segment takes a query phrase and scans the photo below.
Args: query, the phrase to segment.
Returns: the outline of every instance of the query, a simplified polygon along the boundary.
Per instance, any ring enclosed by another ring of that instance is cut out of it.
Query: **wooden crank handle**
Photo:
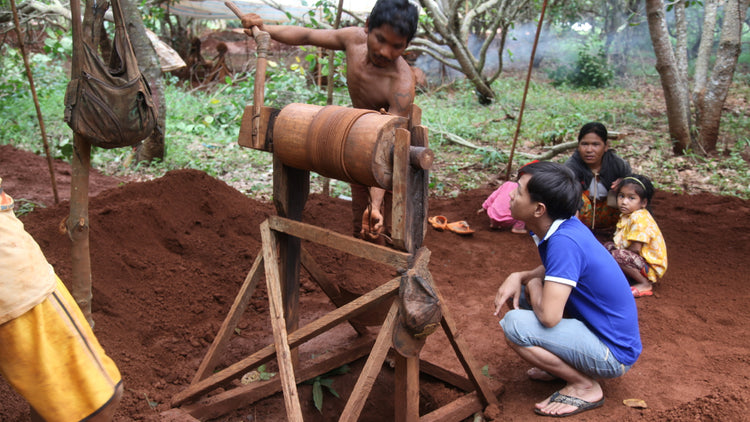
[[[413,167],[424,170],[429,170],[431,167],[434,160],[434,153],[431,149],[424,147],[414,146],[410,146],[409,155],[410,163]]]
[[[243,15],[240,9],[231,1],[230,0],[226,0],[224,3],[237,17],[241,19]],[[264,31],[260,30],[257,26],[253,26],[251,29],[252,32],[254,37],[256,38],[263,33],[265,33]]]

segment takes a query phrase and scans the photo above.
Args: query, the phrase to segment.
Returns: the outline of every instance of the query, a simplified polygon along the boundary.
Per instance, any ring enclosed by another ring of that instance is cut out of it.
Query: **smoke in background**
[[[534,61],[534,68],[543,72],[562,66],[573,66],[578,58],[578,52],[585,48],[591,50],[604,43],[584,28],[577,30],[568,28],[550,30],[543,29],[539,38]],[[647,24],[625,27],[614,37],[609,50],[609,61],[618,75],[624,73],[626,65],[643,61],[643,65],[653,69],[653,62],[651,58],[653,54]],[[527,71],[537,29],[536,22],[519,25],[509,32],[503,52],[503,71]],[[430,84],[448,83],[458,78],[464,77],[462,73],[443,64],[426,54],[421,54],[416,62],[416,66],[423,70]],[[487,53],[487,63],[484,70],[485,76],[494,73],[498,68],[498,50],[500,43],[497,38]],[[468,44],[475,57],[479,52],[482,41],[472,35]]]

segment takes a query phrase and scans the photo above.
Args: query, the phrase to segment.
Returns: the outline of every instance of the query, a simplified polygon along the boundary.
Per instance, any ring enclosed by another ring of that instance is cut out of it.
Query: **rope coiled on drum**
[[[321,174],[335,179],[347,181],[354,181],[347,170],[344,158],[344,150],[349,132],[358,118],[369,113],[376,113],[375,111],[337,106],[324,106],[315,116],[311,122],[306,141],[307,150],[310,154],[310,161],[313,168],[321,169]]]

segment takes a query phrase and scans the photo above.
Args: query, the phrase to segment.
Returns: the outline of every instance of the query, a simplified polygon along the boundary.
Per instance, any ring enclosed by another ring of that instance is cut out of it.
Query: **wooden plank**
[[[301,261],[302,265],[308,272],[314,281],[318,284],[334,305],[340,307],[347,303],[348,299],[343,296],[336,283],[332,282],[326,274],[318,265],[313,258],[305,248],[301,248]],[[358,334],[365,336],[368,332],[367,328],[361,324],[350,320],[349,322]]]
[[[395,422],[415,422],[419,420],[419,365],[420,361],[418,357],[414,357],[406,358],[395,352],[395,395],[394,399],[395,417]]]
[[[483,411],[483,405],[476,392],[472,392],[461,397],[421,417],[419,422],[450,422],[461,421],[471,417],[475,413]]]
[[[392,177],[393,181],[392,200],[392,222],[391,235],[394,247],[411,252],[406,245],[412,243],[406,240],[410,231],[407,225],[407,202],[409,201],[407,188],[409,171],[410,152],[409,147],[410,138],[409,132],[400,128],[396,130],[393,153],[393,164]]]
[[[410,229],[410,237],[412,244],[408,250],[417,250],[422,244],[426,235],[427,225],[429,185],[429,171],[425,169],[420,169],[410,165],[407,183],[407,196],[408,200],[407,205],[408,226]],[[421,126],[417,126],[412,129],[411,138],[412,146],[427,148],[429,147],[427,127]]]
[[[392,343],[392,334],[396,322],[398,310],[398,302],[394,301],[381,329],[368,359],[341,414],[339,421],[346,422],[358,420],[359,416],[373,385],[382,366],[383,362]]]
[[[159,422],[200,422],[198,419],[191,415],[186,411],[182,409],[173,408],[163,412],[159,413]]]
[[[277,246],[275,236],[271,231],[266,220],[260,226],[263,248],[263,256],[266,263],[265,267],[267,291],[269,300],[269,308],[274,337],[274,341],[286,408],[287,420],[294,422],[303,421],[302,413],[295,381],[291,352],[287,337],[286,324],[284,317],[284,308],[277,262]]]
[[[400,284],[400,277],[397,277],[341,307],[310,323],[289,335],[288,339],[290,347],[296,347],[346,320],[366,311],[370,306],[375,306],[382,301],[397,295]],[[177,407],[237,378],[249,369],[270,361],[275,355],[274,345],[268,345],[262,349],[218,372],[176,394],[172,400],[172,406]]]
[[[254,147],[253,142],[254,118],[253,120],[253,105],[249,104],[245,107],[241,121],[238,139],[238,144],[243,147],[252,148]]]
[[[302,239],[307,240],[363,258],[389,265],[395,268],[409,268],[412,260],[412,255],[383,246],[377,245],[325,229],[277,216],[269,216],[268,220],[270,228]]]
[[[416,126],[421,124],[422,111],[420,107],[413,103],[412,104],[409,116],[409,127],[410,129]]]
[[[477,361],[468,352],[470,349],[468,345],[458,333],[456,324],[444,298],[438,289],[433,286],[436,293],[442,306],[442,314],[441,325],[458,358],[472,383],[478,392],[480,397],[485,405],[494,404],[500,406],[497,398],[489,386],[486,379],[478,370],[479,366]]]
[[[215,368],[221,356],[226,349],[226,346],[250,300],[256,288],[261,272],[261,267],[263,263],[263,255],[259,253],[256,258],[241,287],[230,310],[199,367],[191,383],[194,384],[208,376]]]
[[[425,360],[420,360],[420,371],[437,379],[460,389],[466,392],[470,392],[475,390],[474,384],[466,377],[437,365]]]
[[[277,393],[282,390],[279,376],[269,380],[256,382],[246,385],[242,385],[181,408],[193,417],[203,420],[218,418],[239,408],[258,401]],[[374,336],[369,336],[356,339],[350,344],[341,346],[337,353],[321,355],[318,361],[313,363],[307,362],[307,366],[297,372],[295,381],[299,383],[326,373],[343,365],[354,361],[368,354],[375,342]]]

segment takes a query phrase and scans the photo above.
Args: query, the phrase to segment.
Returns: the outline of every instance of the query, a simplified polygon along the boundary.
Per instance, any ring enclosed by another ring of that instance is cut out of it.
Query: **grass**
[[[750,174],[747,160],[750,150],[750,117],[745,110],[750,98],[750,76],[737,74],[723,117],[719,153],[711,158],[692,153],[674,157],[669,143],[664,103],[657,77],[649,76],[621,80],[613,87],[590,90],[554,87],[536,73],[529,88],[514,157],[514,168],[553,145],[574,139],[581,125],[589,121],[602,121],[612,131],[626,134],[621,140],[612,141],[612,145],[637,171],[652,177],[657,188],[679,193],[707,192],[750,198]],[[157,178],[172,169],[190,168],[201,170],[260,200],[270,200],[272,175],[271,154],[241,147],[237,143],[240,123],[245,105],[252,101],[252,75],[236,75],[231,84],[219,84],[204,90],[186,90],[173,78],[166,78],[166,155],[164,161],[145,165],[134,165],[130,148],[107,150],[94,148],[91,165],[104,173],[134,180]],[[520,74],[507,73],[492,86],[498,98],[488,107],[478,105],[471,86],[463,81],[421,92],[415,101],[423,111],[422,123],[430,129],[430,145],[437,157],[431,174],[430,191],[431,196],[455,196],[464,190],[476,188],[503,176],[518,123],[517,119],[524,89],[524,73]],[[20,57],[11,49],[0,47],[0,62],[4,70],[0,80],[0,142],[42,155],[43,151],[37,117]],[[72,132],[62,120],[64,93],[68,78],[61,62],[39,55],[32,55],[34,77],[48,139],[54,157],[69,160],[72,153]],[[266,105],[280,108],[291,102],[324,104],[324,94],[308,87],[308,75],[299,69],[292,71],[271,67],[267,81]],[[332,195],[350,195],[347,184],[333,180],[331,186]],[[438,132],[451,133],[476,145],[478,149],[461,146]],[[345,89],[339,88],[336,93],[336,104],[348,105]],[[322,178],[312,174],[312,191],[322,191]],[[566,151],[551,159],[563,162],[572,151]]]

